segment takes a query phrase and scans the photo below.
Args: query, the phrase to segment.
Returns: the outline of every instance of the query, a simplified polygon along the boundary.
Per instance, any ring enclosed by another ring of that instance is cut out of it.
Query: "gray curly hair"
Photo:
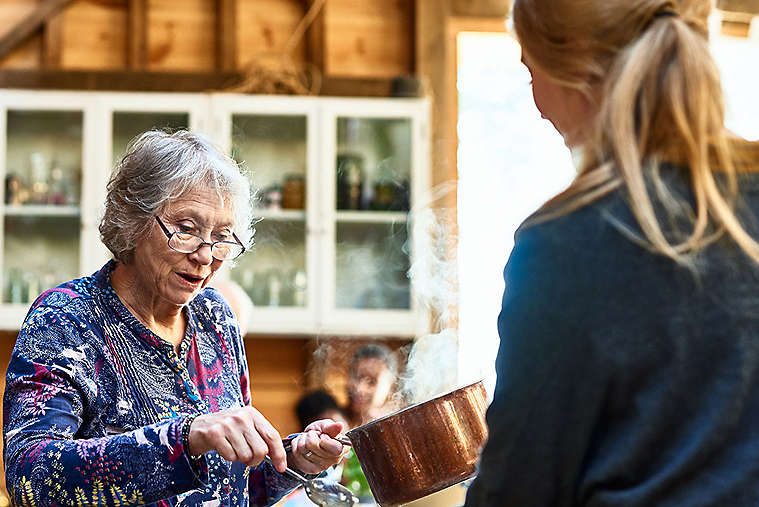
[[[226,202],[231,202],[235,221],[235,233],[246,248],[250,247],[254,236],[250,183],[236,162],[225,154],[203,135],[182,130],[174,132],[151,130],[140,135],[131,142],[126,153],[116,166],[108,183],[104,213],[99,226],[101,239],[117,261],[127,263],[132,261],[135,247],[153,225],[154,215],[159,214],[172,202],[198,188],[208,188]]]

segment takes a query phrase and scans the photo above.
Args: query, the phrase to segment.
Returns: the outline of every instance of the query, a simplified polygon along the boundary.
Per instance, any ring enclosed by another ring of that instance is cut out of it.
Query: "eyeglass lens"
[[[174,232],[169,239],[169,246],[175,250],[184,253],[191,253],[196,251],[204,244],[209,244],[201,238],[192,234],[179,232]],[[242,253],[243,249],[241,245],[233,242],[224,241],[222,242],[216,242],[211,245],[211,255],[218,260],[224,260],[236,257]]]

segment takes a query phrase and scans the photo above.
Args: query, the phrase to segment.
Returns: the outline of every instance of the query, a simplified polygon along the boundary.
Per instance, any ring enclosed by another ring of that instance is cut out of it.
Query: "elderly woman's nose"
[[[212,254],[212,249],[210,244],[204,244],[194,252],[190,254],[193,259],[197,262],[203,265],[207,265],[212,263],[213,259]]]

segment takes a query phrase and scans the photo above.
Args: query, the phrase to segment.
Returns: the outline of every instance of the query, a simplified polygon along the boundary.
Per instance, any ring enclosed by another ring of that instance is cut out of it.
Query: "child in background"
[[[383,345],[373,343],[359,347],[350,361],[347,382],[348,406],[344,409],[351,427],[356,427],[388,414],[394,410],[391,394],[397,378],[397,361],[391,350]]]

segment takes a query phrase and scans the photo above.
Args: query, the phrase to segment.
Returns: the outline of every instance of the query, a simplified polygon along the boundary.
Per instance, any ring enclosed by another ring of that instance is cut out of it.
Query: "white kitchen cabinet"
[[[414,284],[405,273],[418,254],[408,230],[410,211],[428,186],[427,102],[419,99],[340,99],[220,94],[178,94],[63,92],[1,90],[1,99],[0,173],[5,178],[0,239],[0,273],[3,289],[0,310],[1,328],[17,329],[36,292],[61,281],[93,272],[109,257],[99,238],[97,228],[109,173],[135,135],[152,127],[185,128],[206,133],[245,167],[257,191],[255,246],[220,276],[233,279],[248,293],[256,307],[249,324],[255,333],[414,336],[426,332],[429,317],[414,301]]]

